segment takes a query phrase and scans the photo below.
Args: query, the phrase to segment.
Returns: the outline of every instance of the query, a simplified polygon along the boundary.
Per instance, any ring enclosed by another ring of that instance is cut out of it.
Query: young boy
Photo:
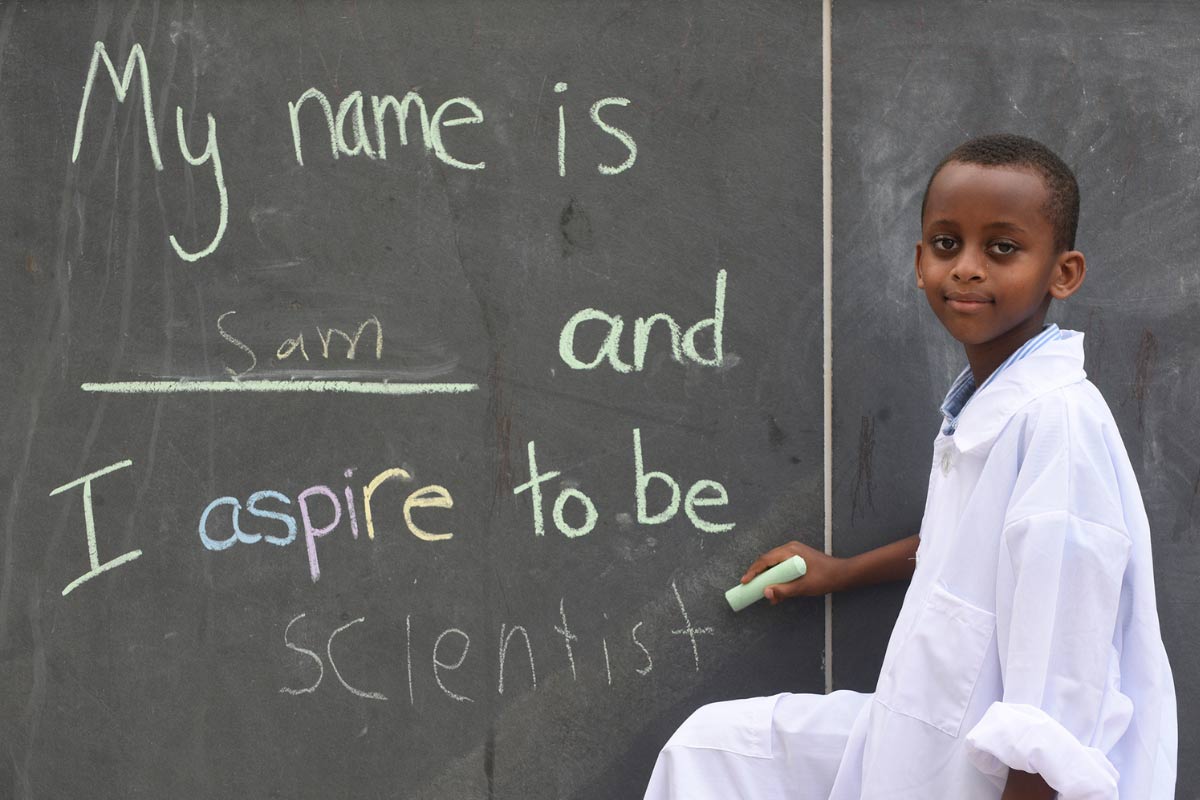
[[[1134,473],[1109,408],[1083,370],[1083,334],[1043,323],[1050,301],[1068,299],[1085,279],[1085,258],[1074,246],[1079,190],[1070,169],[1043,145],[1019,136],[999,135],[967,141],[938,164],[926,189],[915,259],[916,279],[937,318],[964,347],[969,366],[956,378],[943,404],[920,534],[850,559],[836,559],[796,542],[774,549],[752,564],[743,581],[795,553],[808,560],[807,576],[766,590],[771,603],[912,576],[873,695],[840,690],[826,696],[785,694],[704,706],[689,718],[661,751],[646,798],[733,798],[962,800],[980,798],[1112,798],[1166,800],[1174,797],[1177,739],[1175,693],[1157,619],[1148,523]]]

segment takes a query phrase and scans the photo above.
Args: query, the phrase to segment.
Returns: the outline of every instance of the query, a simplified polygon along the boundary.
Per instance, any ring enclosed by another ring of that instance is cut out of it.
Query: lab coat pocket
[[[891,710],[920,720],[951,736],[957,737],[995,630],[996,619],[994,614],[971,604],[949,592],[942,585],[935,583],[908,636],[901,646],[888,674],[881,682],[875,698]]]

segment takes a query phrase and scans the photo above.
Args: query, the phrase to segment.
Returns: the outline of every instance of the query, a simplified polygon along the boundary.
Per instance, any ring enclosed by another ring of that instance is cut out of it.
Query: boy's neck
[[[986,343],[975,345],[965,344],[964,350],[975,381],[975,386],[982,386],[983,382],[1014,352],[1028,341],[1039,334],[1044,326],[1044,316],[1038,316],[1030,319],[999,337]]]

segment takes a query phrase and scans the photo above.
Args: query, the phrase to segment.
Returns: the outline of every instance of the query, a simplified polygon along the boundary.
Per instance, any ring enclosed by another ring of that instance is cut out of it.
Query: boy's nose
[[[955,262],[950,275],[956,279],[962,281],[975,279],[982,280],[986,274],[986,258],[984,254],[967,250],[961,253]]]

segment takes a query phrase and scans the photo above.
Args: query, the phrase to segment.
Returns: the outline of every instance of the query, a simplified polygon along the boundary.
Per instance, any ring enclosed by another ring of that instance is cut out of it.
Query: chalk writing
[[[72,150],[71,163],[77,162],[81,147],[87,108],[99,66],[102,62],[106,68],[118,102],[123,104],[130,90],[135,69],[139,77],[147,137],[155,169],[161,172],[164,168],[159,148],[158,135],[153,112],[149,69],[141,44],[132,44],[122,77],[118,77],[118,70],[107,53],[104,42],[96,41],[84,86]],[[217,229],[210,243],[198,251],[185,250],[173,234],[169,235],[169,241],[178,256],[185,261],[194,262],[209,255],[215,251],[225,233],[229,215],[228,198],[216,135],[216,122],[211,114],[206,115],[208,126],[205,148],[200,156],[193,156],[186,140],[182,107],[176,106],[176,132],[180,153],[189,165],[198,166],[211,162],[219,198],[219,215]]]
[[[595,102],[590,109],[590,116],[596,126],[619,140],[628,149],[628,154],[624,161],[614,167],[602,164],[597,165],[597,170],[603,175],[617,175],[629,169],[634,165],[637,155],[637,146],[633,138],[625,131],[603,121],[599,114],[600,110],[611,105],[628,106],[630,102],[626,97],[608,97]]]
[[[460,684],[476,682],[492,668],[470,654],[473,636],[461,627],[450,625],[417,645],[429,658],[431,685],[437,687],[435,696],[457,703],[475,703],[476,699],[465,692]],[[322,684],[327,661],[344,692],[357,698],[375,701],[389,701],[386,691],[364,689],[347,679],[338,661],[352,661],[350,644],[341,644],[341,635],[352,627],[366,623],[364,615],[336,624],[327,636],[324,656],[294,642],[292,628],[307,615],[302,613],[293,617],[284,628],[283,641],[285,648],[302,656],[301,665],[306,676],[312,675],[309,660],[316,664],[315,680],[305,676],[305,685],[280,687],[278,692],[298,697],[315,693]],[[597,640],[580,639],[568,626],[564,598],[560,598],[556,620],[547,627],[565,646],[565,663],[570,671],[573,684],[611,687],[619,681],[618,661],[613,659],[609,639],[602,634]],[[528,692],[537,692],[540,687],[535,655],[538,638],[536,627],[502,621],[499,625],[495,654],[496,696],[511,694],[514,655],[517,662],[528,661],[529,681],[521,687]],[[693,622],[677,584],[673,580],[670,585],[672,599],[683,621],[682,627],[663,631],[673,641],[682,636],[693,657],[694,671],[701,671],[699,638],[716,635],[714,627],[697,625]],[[645,677],[654,670],[654,660],[645,639],[645,622],[637,621],[630,626],[625,646],[627,653],[640,656],[641,666],[624,662],[637,676]],[[405,614],[403,626],[404,646],[403,671],[410,706],[417,705],[419,700],[414,673],[414,626],[412,614]],[[336,660],[333,649],[334,639],[339,641],[339,653]],[[394,673],[389,670],[375,676],[381,680]],[[609,614],[601,610],[600,617],[608,624]],[[377,630],[368,635],[374,640],[382,632]],[[515,668],[523,674],[519,662]]]
[[[352,540],[358,540],[358,516],[352,487],[347,483],[341,495],[327,485],[315,484],[299,492],[296,497],[299,518],[289,510],[293,503],[289,496],[273,489],[259,490],[249,496],[244,508],[236,496],[223,496],[210,501],[201,512],[197,529],[203,548],[212,551],[227,550],[236,544],[253,545],[263,541],[280,547],[294,542],[301,528],[312,583],[318,582],[321,574],[317,541],[337,531],[346,518]],[[419,526],[414,516],[415,509],[451,510],[454,506],[452,494],[445,486],[429,483],[408,493],[402,505],[405,527],[416,538],[425,541],[442,541],[453,537],[453,532],[431,533]],[[375,539],[376,521],[372,500],[377,490],[389,480],[411,481],[411,475],[402,468],[390,468],[379,473],[362,487],[363,507],[368,539]],[[222,508],[229,508],[230,529],[227,535],[213,534],[212,514]],[[270,521],[272,529],[247,530],[243,525],[242,510],[259,521]],[[348,480],[354,475],[354,469],[347,469],[343,474]],[[322,507],[319,519],[316,513],[318,505]]]
[[[217,381],[180,379],[173,380],[90,382],[81,384],[81,391],[130,395],[140,394],[239,393],[310,393],[386,395],[459,394],[479,391],[478,383],[395,383],[328,379],[308,380],[259,380]]]
[[[132,460],[123,460],[61,485],[50,491],[49,496],[53,496],[81,485],[86,536],[90,568],[87,572],[70,582],[61,592],[64,597],[87,581],[109,570],[127,563],[141,556],[142,550],[132,550],[103,563],[99,561],[93,505],[92,482],[98,478],[118,470],[131,466]]]
[[[338,496],[329,487],[322,485],[316,485],[303,490],[297,497],[303,523],[311,578],[313,582],[319,581],[320,573],[319,562],[317,557],[316,542],[317,538],[325,536],[336,528],[342,517],[342,508]],[[332,520],[323,527],[314,527],[310,515],[308,498],[322,496],[328,499],[332,507]]]
[[[386,696],[378,692],[365,691],[355,688],[345,680],[337,666],[332,653],[332,646],[334,638],[339,634],[352,626],[363,622],[365,618],[359,617],[334,630],[329,637],[326,651],[329,662],[337,678],[344,688],[354,695],[365,699],[382,700],[387,700]]]
[[[680,503],[680,487],[678,481],[663,471],[646,471],[644,464],[640,429],[634,428],[633,435],[637,520],[640,524],[653,525],[667,522],[673,518],[678,511]],[[694,482],[687,492],[684,504],[685,514],[694,526],[701,531],[714,533],[731,530],[736,523],[717,523],[703,520],[695,509],[699,506],[723,506],[728,504],[728,495],[723,485],[716,481],[705,479]],[[651,481],[658,481],[667,485],[671,498],[666,507],[654,514],[649,513],[647,494]],[[701,497],[701,491],[712,490],[715,494]]]
[[[453,508],[453,498],[445,487],[437,485],[429,485],[410,494],[406,499],[403,506],[403,517],[410,532],[418,538],[427,541],[440,541],[453,538],[453,532],[430,533],[418,527],[412,517],[412,509],[417,508],[433,508],[448,509]]]
[[[384,161],[388,159],[388,115],[394,117],[401,146],[408,146],[409,115],[415,116],[424,148],[444,164],[462,170],[484,170],[485,160],[465,160],[450,153],[445,138],[445,129],[485,123],[483,109],[473,98],[463,95],[443,100],[430,117],[425,100],[416,89],[410,90],[399,100],[392,95],[370,95],[370,104],[375,140],[367,126],[366,100],[362,91],[354,90],[339,101],[336,113],[327,94],[312,86],[287,104],[294,157],[298,165],[305,166],[301,127],[301,112],[310,101],[319,109],[328,134],[331,157],[336,160],[344,156]],[[132,43],[122,71],[112,61],[102,40],[95,43],[85,79],[70,161],[76,164],[81,150],[88,106],[99,69],[103,63],[118,103],[124,103],[132,87],[133,77],[138,75],[147,140],[156,172],[164,169],[153,105],[149,66],[141,43]],[[204,114],[207,125],[203,150],[197,156],[187,142],[182,106],[175,106],[176,139],[180,155],[187,164],[196,168],[210,163],[218,196],[218,217],[215,231],[207,244],[194,250],[184,246],[173,232],[167,238],[177,256],[185,262],[196,262],[215,253],[227,232],[230,213],[228,192],[213,113]],[[626,149],[626,157],[618,165],[596,164],[597,172],[608,177],[624,173],[634,165],[639,151],[631,133],[601,118],[601,110],[612,106],[629,107],[629,98],[609,95],[592,103],[588,118],[603,133],[616,139]],[[566,176],[566,118],[562,103],[558,108],[557,163],[559,176]],[[282,359],[298,349],[308,359],[301,337],[287,341],[276,353]],[[553,91],[565,94],[568,84],[557,81]]]
[[[258,362],[255,352],[248,346],[225,330],[222,324],[227,317],[237,314],[234,310],[223,312],[217,319],[216,326],[221,337],[248,355],[251,360],[250,365],[241,371],[236,371],[226,365],[225,371],[232,379],[237,380],[255,369]]]
[[[636,161],[637,151],[636,143],[629,133],[606,122],[600,118],[600,112],[603,108],[613,105],[624,107],[630,104],[629,99],[622,97],[606,97],[594,102],[589,111],[590,120],[602,131],[620,141],[627,151],[626,159],[616,166],[597,164],[597,171],[603,175],[617,175],[631,168]],[[557,151],[558,173],[560,177],[565,177],[567,171],[566,160],[566,122],[564,106],[561,102],[557,109],[558,120],[557,139]],[[553,91],[557,94],[566,93],[569,84],[560,81],[555,83]]]
[[[506,624],[502,622],[500,628],[500,639],[498,661],[498,693],[502,695],[504,690],[505,665],[509,642],[512,636],[519,632],[523,639],[530,666],[530,677],[532,688],[536,689],[537,684],[536,671],[531,644],[526,630],[523,626],[515,625],[510,628],[506,635]]]
[[[454,692],[447,688],[442,680],[439,669],[458,670],[465,660],[469,650],[470,636],[458,628],[452,628],[444,631],[440,634],[434,644],[432,658],[435,679],[439,687],[446,695],[459,702],[474,702],[472,698]],[[452,664],[441,661],[438,656],[438,652],[444,638],[452,634],[462,637],[462,651],[457,661]]]
[[[296,645],[289,640],[289,636],[292,626],[299,620],[304,618],[307,614],[301,613],[292,619],[285,628],[284,635],[284,644],[289,649],[311,658],[318,665],[318,675],[316,681],[308,687],[300,688],[280,687],[279,692],[291,695],[302,695],[314,692],[320,684],[324,676],[324,665],[319,655],[313,651]]]
[[[559,611],[561,622],[561,626],[555,626],[555,631],[562,635],[570,667],[573,680],[576,679],[576,668],[572,646],[572,641],[577,641],[577,637],[570,631],[565,612],[565,599],[560,599]]]
[[[674,635],[683,635],[689,638],[694,659],[696,672],[700,671],[700,660],[697,639],[697,635],[711,635],[715,632],[711,626],[699,628],[693,625],[675,581],[671,581],[671,586],[684,623],[684,627],[670,631]]]
[[[611,666],[608,647],[607,638],[603,636],[601,640],[604,656],[606,678],[607,685],[612,685],[612,679]],[[607,613],[602,614],[607,622],[608,618]]]
[[[358,353],[358,348],[364,333],[371,327],[374,332],[374,356],[377,361],[382,359],[384,342],[382,324],[374,314],[359,324],[353,335],[339,328],[314,326],[320,346],[321,357],[328,361],[331,357],[330,346],[338,337],[345,342],[344,359],[354,361]],[[239,372],[225,366],[225,372],[234,380],[239,380],[254,370],[259,363],[255,350],[225,326],[224,320],[237,312],[231,310],[223,313],[217,318],[216,325],[220,337],[250,358],[250,364]],[[298,351],[305,362],[310,360],[302,331],[294,337],[285,338],[278,347],[275,354],[275,360],[284,361]]]
[[[593,308],[585,308],[572,315],[564,325],[559,335],[559,354],[562,361],[574,370],[592,370],[606,360],[611,368],[620,373],[640,372],[644,370],[651,332],[657,322],[665,323],[669,334],[672,358],[682,364],[689,361],[702,366],[719,367],[725,364],[723,342],[727,272],[723,269],[717,273],[713,316],[700,320],[684,332],[670,315],[662,313],[636,319],[634,325],[632,363],[621,359],[619,347],[624,325],[623,317]],[[576,345],[577,331],[583,324],[597,321],[608,328],[601,343],[590,360],[582,360],[578,354]],[[711,329],[712,355],[701,354],[697,340],[698,334],[707,329]]]
[[[412,674],[412,637],[411,614],[406,614],[405,621],[405,653],[407,682],[408,694],[411,705],[415,705]]]
[[[645,676],[649,674],[653,669],[653,661],[649,652],[643,644],[637,639],[637,631],[644,623],[639,622],[631,629],[631,638],[633,642],[642,652],[646,659],[646,665],[637,669],[638,674]]]
[[[225,233],[228,221],[229,208],[228,197],[216,135],[216,123],[212,114],[207,114],[207,138],[204,152],[198,157],[192,156],[185,137],[182,108],[177,106],[176,110],[177,134],[179,149],[185,160],[192,166],[201,166],[211,160],[219,199],[219,215],[217,229],[209,245],[198,251],[192,252],[184,249],[173,234],[169,235],[169,240],[177,255],[185,261],[194,262],[209,255],[215,251]]]
[[[556,527],[565,537],[576,538],[585,535],[594,529],[598,519],[598,511],[592,499],[578,488],[564,487],[559,493],[553,505],[552,516]],[[542,505],[542,484],[559,476],[561,472],[555,471],[539,472],[536,459],[536,442],[530,441],[527,446],[529,462],[529,481],[514,488],[512,493],[519,494],[529,490],[531,496],[535,536],[544,536],[545,529]],[[583,507],[584,517],[582,524],[578,526],[572,526],[565,519],[566,501],[572,498]]]
[[[564,177],[566,173],[566,163],[565,159],[566,141],[566,131],[563,105],[560,103],[558,107],[558,137],[557,139],[558,169],[560,177]],[[555,93],[560,93],[565,92],[568,88],[568,84],[564,82],[556,82],[554,89]]]
[[[300,112],[306,101],[315,100],[322,111],[329,131],[331,157],[364,155],[371,159],[387,159],[386,128],[385,122],[387,110],[394,110],[399,126],[401,145],[407,145],[406,122],[409,109],[415,104],[419,112],[422,136],[427,150],[431,150],[440,161],[457,169],[478,170],[486,167],[485,161],[465,162],[449,154],[443,139],[443,128],[484,122],[483,112],[475,101],[468,97],[456,97],[445,101],[438,106],[430,120],[427,115],[425,103],[418,93],[410,91],[400,103],[392,95],[371,97],[377,139],[374,146],[370,141],[364,120],[362,92],[354,91],[340,102],[336,118],[327,95],[315,88],[309,88],[302,93],[297,100],[288,104],[294,150],[297,164],[304,165],[300,126]],[[351,121],[352,143],[345,139],[345,122]],[[456,107],[467,110],[465,115],[445,118]]]

